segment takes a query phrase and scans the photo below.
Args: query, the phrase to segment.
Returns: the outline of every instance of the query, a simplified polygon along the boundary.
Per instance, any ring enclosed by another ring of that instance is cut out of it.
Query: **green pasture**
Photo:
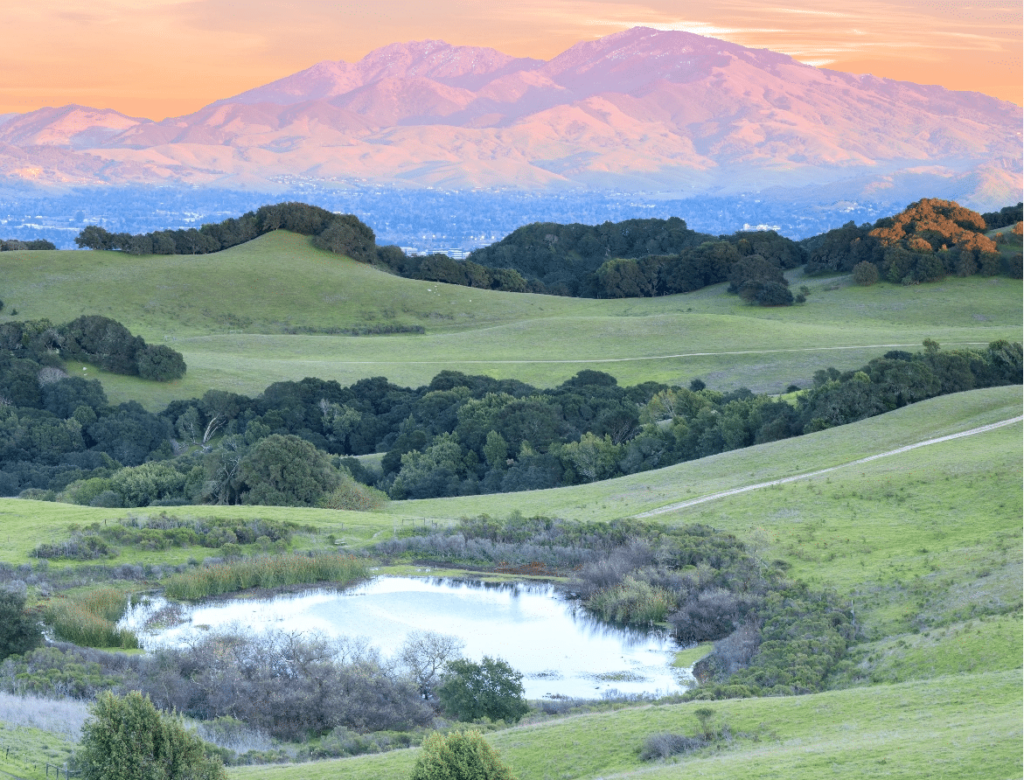
[[[647,736],[667,732],[694,734],[697,722],[692,712],[704,703],[651,706],[577,716],[505,730],[486,737],[522,780],[593,778],[777,778],[817,780],[823,777],[856,778],[1010,778],[1021,774],[1021,712],[1019,671],[943,677],[931,680],[792,697],[712,702],[717,724],[727,724],[734,735],[732,743],[667,762],[641,762],[637,754]],[[418,751],[414,749],[308,765],[245,767],[229,770],[229,776],[241,780],[362,780],[408,777]]]
[[[808,286],[812,292],[804,306],[765,309],[746,305],[719,285],[689,294],[646,299],[597,300],[496,292],[399,278],[354,261],[312,248],[305,237],[279,232],[213,255],[139,257],[109,252],[13,252],[0,254],[0,268],[5,280],[5,315],[62,322],[84,313],[112,316],[152,343],[166,343],[183,352],[190,370],[182,381],[160,384],[72,366],[73,372],[100,377],[112,401],[139,400],[152,409],[215,388],[254,395],[272,382],[314,376],[347,384],[369,376],[383,376],[402,385],[419,386],[445,368],[552,386],[587,368],[606,371],[627,385],[652,380],[681,385],[699,376],[713,387],[780,391],[791,383],[806,384],[821,367],[853,368],[893,347],[913,348],[929,337],[948,347],[1021,338],[1021,282],[1004,278],[951,279],[910,288],[885,284],[864,288],[851,285],[847,277],[805,278],[799,270],[790,273],[792,287]],[[422,325],[426,333],[375,336],[289,335],[288,330],[372,327]]]
[[[942,628],[893,636],[878,641],[859,644],[850,650],[849,658],[854,668],[839,678],[862,684],[881,684],[934,678],[951,675],[1020,669],[1023,655],[1021,614],[1013,614],[987,617],[951,624]]]
[[[74,744],[65,737],[45,730],[24,726],[16,726],[4,722],[3,714],[0,712],[0,777],[4,780],[11,777],[23,780],[42,780],[55,775],[55,769],[51,767],[47,773],[47,762],[53,767],[63,767],[73,752]]]

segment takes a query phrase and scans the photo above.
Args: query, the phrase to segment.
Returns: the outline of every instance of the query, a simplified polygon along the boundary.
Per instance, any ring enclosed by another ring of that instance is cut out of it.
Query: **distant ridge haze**
[[[60,187],[94,184],[174,183],[246,189],[272,189],[285,177],[340,183],[362,181],[440,187],[600,188],[708,193],[829,184],[857,180],[857,188],[891,186],[892,176],[920,175],[955,182],[997,202],[1021,188],[1021,107],[992,97],[815,68],[784,55],[687,33],[636,28],[572,47],[549,61],[511,57],[493,49],[424,41],[384,46],[355,63],[329,61],[214,103],[190,115],[155,122],[105,110],[71,105],[0,118],[0,175],[8,182]]]

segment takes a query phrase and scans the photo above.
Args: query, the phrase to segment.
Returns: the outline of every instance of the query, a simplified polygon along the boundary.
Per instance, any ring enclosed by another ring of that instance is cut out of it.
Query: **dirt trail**
[[[1024,415],[964,431],[957,433],[923,441],[828,468],[793,476],[732,489],[690,500],[667,505],[635,515],[634,518],[646,518],[730,496],[827,474],[841,469],[904,453],[915,449],[986,432],[1024,421]]]
[[[498,359],[490,360],[453,358],[442,360],[376,360],[330,361],[334,365],[425,365],[474,364],[487,365],[510,364],[578,364],[634,362],[684,358],[814,352],[843,351],[871,349],[892,349],[918,347],[918,343],[892,343],[885,344],[853,345],[849,346],[763,349],[711,352],[697,352],[644,356],[609,358],[571,359]],[[989,342],[973,342],[944,342],[945,346],[960,347],[985,345]],[[295,361],[299,362],[319,362],[317,361]]]

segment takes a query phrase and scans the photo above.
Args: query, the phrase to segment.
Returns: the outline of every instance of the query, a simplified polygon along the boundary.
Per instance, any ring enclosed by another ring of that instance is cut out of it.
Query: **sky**
[[[281,78],[323,60],[355,61],[377,47],[396,42],[437,38],[458,45],[490,46],[511,55],[549,59],[575,44],[639,25],[693,32],[752,47],[773,49],[816,66],[983,93],[1022,104],[1022,5],[1020,0],[899,0],[891,3],[872,0],[783,0],[775,4],[758,0],[518,0],[509,3],[490,0],[131,0],[0,0],[4,22],[4,43],[0,50],[0,114],[75,103],[153,119],[188,114],[211,102]]]

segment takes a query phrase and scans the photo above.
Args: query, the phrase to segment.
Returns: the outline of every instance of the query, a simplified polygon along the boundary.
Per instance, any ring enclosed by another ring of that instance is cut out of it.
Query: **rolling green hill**
[[[70,524],[102,523],[134,513],[292,520],[317,530],[295,536],[297,549],[325,548],[328,533],[350,548],[369,545],[404,526],[515,511],[574,519],[606,520],[657,511],[656,521],[676,525],[702,523],[735,533],[765,559],[783,561],[792,576],[835,591],[851,603],[861,634],[830,692],[807,696],[714,702],[716,717],[731,727],[733,742],[666,764],[641,763],[637,753],[645,738],[662,731],[694,732],[696,703],[634,707],[530,724],[488,736],[523,780],[559,778],[681,777],[1020,777],[1021,735],[1021,422],[894,453],[903,448],[1020,417],[1021,387],[999,387],[939,397],[853,424],[600,483],[543,491],[392,503],[377,513],[270,507],[209,506],[135,510],[95,508],[0,498],[0,538],[4,564],[26,564],[35,545],[67,535]],[[553,386],[586,367],[607,371],[627,385],[651,379],[682,384],[699,375],[715,389],[780,390],[825,366],[854,367],[894,346],[916,347],[927,336],[946,346],[1021,338],[1021,282],[1004,278],[951,279],[930,285],[853,287],[845,277],[790,280],[812,288],[807,305],[780,309],[748,308],[718,286],[683,296],[611,301],[500,293],[401,279],[313,248],[300,236],[278,232],[214,255],[141,257],[95,252],[0,253],[5,316],[65,322],[84,312],[114,317],[154,344],[167,343],[184,353],[190,370],[181,382],[158,384],[71,366],[77,374],[99,375],[112,401],[139,399],[151,408],[216,387],[254,395],[272,381],[314,376],[348,382],[381,374],[398,383],[420,385],[445,368]],[[307,765],[233,768],[234,778],[379,778],[407,776],[416,751],[399,752]],[[109,563],[181,563],[204,552],[181,548],[158,551],[127,550]],[[423,335],[353,336],[287,331],[355,328],[381,325],[424,326]],[[756,486],[795,477],[784,485]]]
[[[713,387],[779,391],[791,383],[803,384],[821,366],[855,367],[893,346],[914,347],[930,336],[945,346],[1021,339],[1021,282],[1000,277],[956,279],[911,288],[882,284],[868,288],[852,287],[847,277],[811,279],[791,271],[793,286],[807,285],[812,292],[805,306],[771,309],[747,306],[720,285],[689,294],[646,299],[598,300],[497,292],[403,279],[311,247],[306,237],[280,232],[210,255],[135,256],[109,252],[36,251],[0,253],[4,316],[65,322],[82,313],[112,316],[154,344],[166,343],[184,354],[190,371],[182,381],[159,385],[87,369],[87,376],[100,376],[112,401],[137,399],[153,410],[176,398],[196,397],[211,387],[254,395],[274,381],[315,376],[348,384],[367,376],[383,376],[402,385],[419,386],[446,368],[552,387],[586,368],[608,371],[626,385],[652,380],[679,384],[700,376]],[[386,326],[423,326],[425,335],[345,336],[323,331]]]

